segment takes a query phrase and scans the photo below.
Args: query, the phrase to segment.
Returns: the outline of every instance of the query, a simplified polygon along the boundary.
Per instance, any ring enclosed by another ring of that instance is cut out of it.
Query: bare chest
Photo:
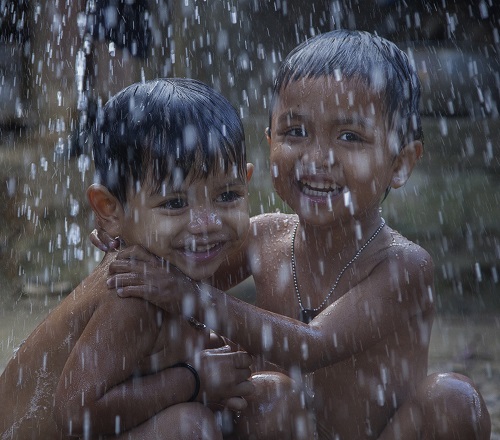
[[[254,271],[253,275],[257,291],[257,306],[293,318],[299,318],[301,309],[313,309],[320,312],[344,295],[364,278],[365,274],[359,271],[355,263],[343,271],[342,261],[334,261],[334,256],[324,257],[319,256],[314,260],[297,260],[294,266],[292,263],[290,242],[285,241],[275,252],[264,253],[261,264],[258,271]]]
[[[183,317],[166,317],[163,322],[157,339],[150,355],[144,358],[140,363],[140,369],[143,374],[154,372],[168,367],[179,362],[185,362],[193,358],[197,352],[203,350],[206,346],[208,341],[209,335],[207,330],[201,330],[188,323]]]

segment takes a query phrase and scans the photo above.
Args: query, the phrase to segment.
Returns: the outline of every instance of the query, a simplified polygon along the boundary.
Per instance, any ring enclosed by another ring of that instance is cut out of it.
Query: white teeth
[[[209,244],[203,245],[197,244],[193,242],[190,246],[185,249],[188,250],[192,252],[201,252],[199,253],[207,252],[216,247],[218,245],[216,244]]]
[[[326,196],[324,195],[332,196],[336,195],[340,193],[343,187],[334,184],[317,181],[312,181],[305,179],[300,181],[302,188],[302,192],[307,195],[312,196]]]

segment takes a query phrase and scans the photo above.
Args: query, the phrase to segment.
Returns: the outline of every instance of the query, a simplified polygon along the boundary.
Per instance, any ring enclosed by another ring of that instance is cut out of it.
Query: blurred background
[[[270,93],[276,68],[295,45],[321,32],[341,28],[369,30],[389,39],[406,51],[419,74],[423,88],[421,107],[424,122],[425,154],[405,188],[390,193],[382,208],[387,223],[430,251],[436,266],[435,296],[439,313],[433,330],[430,371],[451,370],[467,373],[478,383],[493,417],[493,438],[500,438],[500,77],[500,4],[495,0],[334,0],[197,0],[0,0],[0,286],[0,372],[20,341],[103,257],[90,243],[87,236],[93,228],[93,218],[85,200],[85,189],[93,182],[92,161],[78,132],[95,118],[97,109],[114,93],[133,82],[160,76],[180,76],[200,79],[223,93],[239,111],[245,126],[250,159],[256,166],[251,189],[251,214],[287,209],[272,191],[264,130],[267,124]],[[232,292],[251,302],[254,289],[250,281]]]

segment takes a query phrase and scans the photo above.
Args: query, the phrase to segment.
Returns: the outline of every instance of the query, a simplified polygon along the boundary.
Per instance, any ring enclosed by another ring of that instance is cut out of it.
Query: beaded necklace
[[[304,308],[299,290],[296,271],[295,254],[294,247],[295,249],[295,241],[299,222],[296,224],[293,232],[291,248],[291,255],[292,271],[295,290],[299,305],[301,310],[299,318],[302,322],[307,323],[314,319],[325,305],[337,286],[343,274],[349,267],[349,266],[355,262],[363,251],[375,238],[381,231],[385,225],[385,220],[382,218],[381,224],[368,240],[363,244],[348,263],[343,267],[330,290],[325,298],[317,308]]]

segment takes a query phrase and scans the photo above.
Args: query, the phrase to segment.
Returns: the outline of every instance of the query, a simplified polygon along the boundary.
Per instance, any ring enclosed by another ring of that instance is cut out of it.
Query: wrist
[[[184,362],[179,362],[170,367],[171,368],[182,367],[188,369],[192,374],[194,378],[195,382],[195,386],[194,391],[190,398],[187,402],[191,402],[195,401],[198,396],[200,389],[201,383],[199,375],[197,371],[191,364]]]

